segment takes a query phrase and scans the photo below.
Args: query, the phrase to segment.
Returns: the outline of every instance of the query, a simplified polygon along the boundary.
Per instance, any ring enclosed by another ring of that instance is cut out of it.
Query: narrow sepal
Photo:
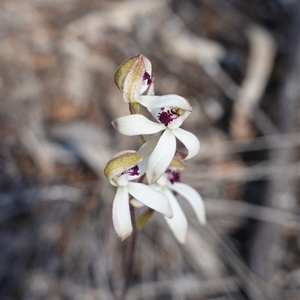
[[[135,115],[131,115],[120,117],[116,119],[112,122],[112,124],[119,133],[130,136],[140,135],[147,134],[152,134],[157,133],[165,129],[165,125],[157,123],[152,121],[148,119],[144,116],[139,114],[133,114]]]
[[[166,107],[170,107],[179,108],[184,110],[191,111],[192,109],[191,105],[190,104],[187,99],[178,95],[174,94],[170,94],[168,95],[157,96],[149,95],[144,95],[140,96],[139,101],[140,104],[148,108],[149,110],[157,108]]]
[[[185,241],[187,231],[188,227],[188,222],[186,217],[184,213],[177,200],[173,194],[169,189],[164,189],[163,192],[166,196],[168,199],[173,211],[173,218],[165,218],[171,230],[176,238],[180,243],[184,243]]]
[[[176,128],[178,129],[173,129],[173,132],[176,137],[182,142],[187,149],[188,151],[188,153],[185,159],[188,159],[195,156],[199,152],[200,148],[200,143],[197,137],[193,134],[192,133],[181,128]]]
[[[169,166],[174,156],[176,149],[176,140],[174,135],[170,129],[166,129],[160,138],[154,150],[150,156],[148,161],[148,165],[147,169],[146,174],[147,179],[150,184],[154,183],[166,170]]]
[[[190,204],[195,212],[196,215],[200,223],[205,224],[206,222],[206,217],[204,203],[202,198],[200,194],[193,188],[188,185],[183,183],[175,182],[174,184],[169,186],[170,188],[179,194],[187,200]]]
[[[129,182],[127,186],[129,194],[145,205],[167,216],[168,217],[172,217],[173,215],[171,207],[168,200],[163,194],[144,184],[135,182]]]
[[[132,226],[130,212],[129,202],[129,198],[127,188],[126,186],[122,187],[118,187],[113,203],[113,215],[113,222],[115,230],[118,236],[123,240],[127,238],[132,232]]]

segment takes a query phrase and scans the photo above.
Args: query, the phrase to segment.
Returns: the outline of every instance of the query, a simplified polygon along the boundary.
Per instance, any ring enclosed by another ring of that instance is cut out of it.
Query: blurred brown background
[[[188,300],[299,299],[300,277],[299,240],[299,2],[295,0],[216,1],[176,0],[121,1],[85,0],[2,0],[2,21],[1,168],[1,299],[48,300],[111,300],[119,298],[123,287],[125,267],[129,249],[128,241],[121,243],[114,232],[111,217],[111,207],[114,191],[103,175],[103,168],[109,158],[120,150],[139,148],[138,138],[128,138],[116,133],[110,123],[114,118],[128,113],[128,109],[113,81],[114,72],[123,61],[141,53],[152,61],[157,94],[176,93],[189,98],[194,111],[183,126],[197,135],[202,145],[199,155],[188,162],[182,180],[197,189],[205,201],[208,223],[205,228],[199,225],[191,208],[181,201],[190,223],[187,241],[184,246],[178,244],[161,216],[155,215],[138,236],[133,282],[126,299]]]

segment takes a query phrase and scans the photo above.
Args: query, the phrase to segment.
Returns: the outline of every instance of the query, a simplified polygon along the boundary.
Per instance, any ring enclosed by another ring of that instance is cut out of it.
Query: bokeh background
[[[113,81],[114,72],[123,61],[141,53],[152,61],[157,95],[173,93],[188,97],[194,110],[182,127],[195,133],[201,142],[201,152],[188,162],[181,180],[199,191],[205,201],[208,223],[205,227],[199,225],[191,208],[184,201],[180,202],[189,219],[189,228],[186,245],[178,244],[161,216],[154,215],[138,236],[133,277],[126,299],[222,300],[299,299],[300,277],[299,244],[299,30],[299,2],[295,0],[227,0],[177,0],[119,1],[87,0],[2,0],[2,37],[1,47],[2,65],[1,124],[1,300],[112,300],[121,298],[131,239],[120,242],[112,226],[111,209],[114,190],[103,176],[103,168],[110,157],[121,150],[139,148],[139,139],[121,136],[113,128],[110,120],[128,113],[128,109]]]

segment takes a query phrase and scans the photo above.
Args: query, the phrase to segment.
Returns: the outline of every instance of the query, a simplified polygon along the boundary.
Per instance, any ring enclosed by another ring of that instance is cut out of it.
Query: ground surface
[[[182,180],[197,189],[205,201],[208,223],[206,227],[199,225],[190,207],[181,201],[190,223],[186,245],[182,246],[177,243],[161,216],[154,216],[138,236],[133,280],[126,299],[223,299],[279,299],[297,300],[299,296],[300,263],[299,255],[299,4],[297,0],[255,1],[182,1],[101,1],[69,0],[59,1],[37,0],[2,0],[2,26],[1,165],[1,299],[47,300],[70,299],[119,299],[123,287],[130,240],[121,243],[114,232],[111,217],[111,208],[114,192],[103,175],[103,168],[110,157],[121,150],[139,148],[139,139],[122,136],[114,131],[110,120],[127,113],[128,109],[113,81],[114,72],[124,60],[143,52],[152,62],[157,94],[175,93],[187,97],[193,106],[193,112],[183,126],[197,135],[201,142],[201,152],[187,164]]]

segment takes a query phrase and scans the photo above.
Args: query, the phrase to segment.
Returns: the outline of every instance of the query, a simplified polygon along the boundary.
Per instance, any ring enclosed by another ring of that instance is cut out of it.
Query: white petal
[[[147,179],[150,184],[154,183],[166,170],[169,166],[174,156],[176,149],[176,140],[172,130],[166,129],[160,138],[154,150],[149,158],[147,171],[146,174]]]
[[[139,148],[138,153],[140,153],[142,155],[143,159],[144,160],[148,158],[150,158],[149,157],[155,148],[160,138],[160,136],[159,136],[150,140],[145,143]]]
[[[193,208],[200,223],[204,224],[206,223],[206,219],[204,203],[202,198],[198,192],[196,190],[189,186],[185,184],[177,182],[176,182],[168,187],[173,190],[179,194],[187,200]]]
[[[113,215],[112,213],[114,227],[119,237],[123,240],[127,238],[132,232],[132,226],[129,205],[129,198],[127,188],[126,186],[122,187],[118,187],[114,200],[113,205]]]
[[[138,165],[140,173],[140,174],[144,174],[146,171],[148,163],[149,158],[151,154],[155,148],[160,137],[161,136],[158,136],[148,141],[142,145],[138,151],[143,157],[143,159]]]
[[[176,128],[178,129],[173,129],[173,132],[176,137],[182,142],[187,149],[188,150],[188,154],[186,158],[184,159],[188,159],[195,156],[197,154],[198,154],[200,147],[200,143],[197,137],[193,134],[188,131],[184,130],[181,128]]]
[[[171,207],[168,200],[163,194],[144,184],[135,182],[129,182],[127,187],[128,189],[129,194],[130,194],[139,201],[141,202],[147,206],[167,216],[168,217],[172,217],[173,215]]]
[[[173,194],[169,189],[165,189],[163,193],[166,195],[172,208],[173,212],[173,218],[165,218],[168,224],[174,235],[180,243],[184,243],[188,227],[188,224],[187,219],[180,206],[177,200]]]
[[[151,62],[147,57],[143,56],[142,56],[143,57],[143,61],[145,66],[145,69],[151,77],[152,74],[152,66]]]
[[[133,114],[135,115],[130,115],[117,118],[112,123],[116,130],[122,134],[130,136],[138,135],[143,134],[152,134],[157,133],[165,129],[165,126],[162,124],[156,123],[139,114]]]
[[[152,70],[152,65],[149,59],[144,56],[143,57],[143,61],[145,70],[150,76],[151,78]],[[147,90],[149,86],[148,84],[148,80],[143,80],[142,85],[140,90],[140,94],[141,94]]]
[[[145,206],[144,205],[144,204],[134,198],[133,197],[130,201],[130,204],[135,207],[138,208]]]
[[[151,110],[152,109],[156,108],[169,107],[180,108],[182,109],[191,111],[193,109],[192,108],[188,101],[184,98],[178,95],[174,94],[170,94],[170,95],[157,96],[147,95],[141,95],[139,98],[138,102],[142,105],[146,107]]]
[[[140,95],[146,91],[148,89],[149,85],[147,83],[148,80],[143,80],[141,86],[139,95]]]
[[[155,95],[154,88],[154,78],[152,78],[152,83],[149,85],[146,95]]]

